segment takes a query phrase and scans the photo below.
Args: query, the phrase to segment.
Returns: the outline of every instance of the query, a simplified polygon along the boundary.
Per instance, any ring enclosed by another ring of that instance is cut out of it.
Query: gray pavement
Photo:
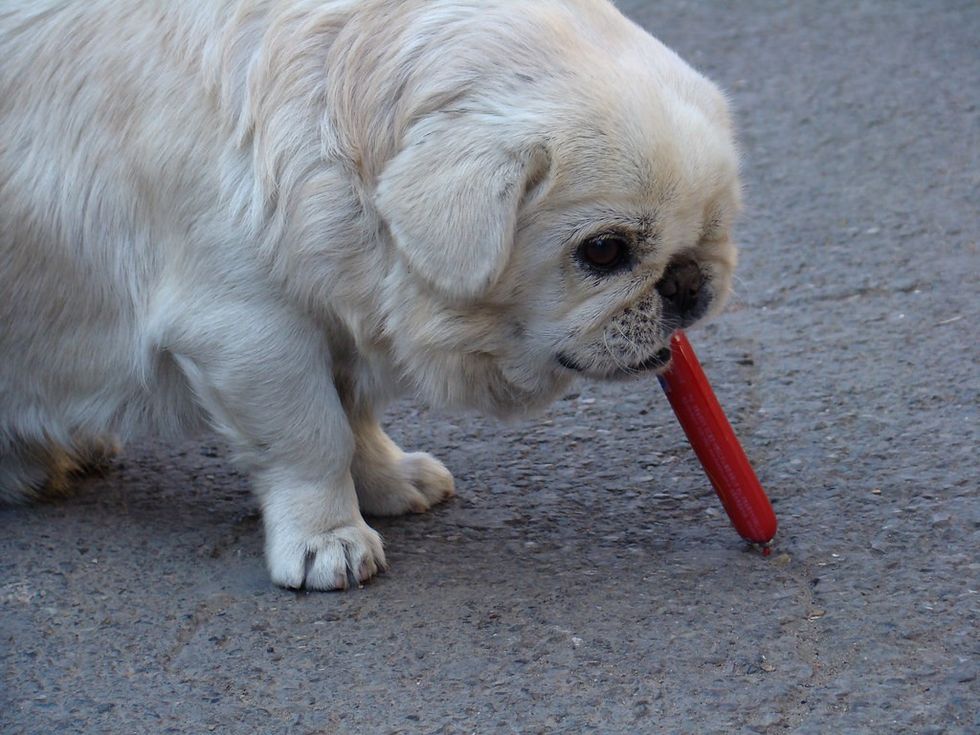
[[[392,570],[361,590],[343,594],[296,594],[271,587],[262,564],[260,523],[246,484],[211,437],[172,446],[150,441],[130,446],[106,477],[87,479],[67,502],[0,512],[0,728],[3,733],[979,733],[978,568],[978,227],[980,7],[975,1],[622,1],[621,7],[728,89],[737,109],[745,160],[746,210],[740,226],[743,255],[737,297],[725,316],[690,335],[773,500],[781,523],[776,552],[767,560],[737,539],[654,382],[582,386],[538,420],[506,426],[484,418],[435,415],[408,401],[389,412],[392,434],[406,447],[433,451],[456,473],[459,498],[427,515],[375,522],[385,537]]]

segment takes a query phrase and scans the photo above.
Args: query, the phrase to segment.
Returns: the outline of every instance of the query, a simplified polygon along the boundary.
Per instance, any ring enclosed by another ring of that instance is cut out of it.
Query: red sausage
[[[679,330],[671,340],[672,364],[660,378],[661,384],[682,427],[735,528],[741,536],[750,542],[768,544],[776,534],[777,521],[770,502],[756,476],[715,395],[686,336]]]

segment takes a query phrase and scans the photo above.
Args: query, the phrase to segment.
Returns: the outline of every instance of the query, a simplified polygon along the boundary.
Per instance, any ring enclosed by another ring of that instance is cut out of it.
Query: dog
[[[429,454],[402,452],[376,419],[386,403],[407,392],[437,407],[519,417],[544,408],[578,378],[617,379],[664,370],[670,335],[723,307],[737,256],[730,229],[739,207],[738,157],[728,104],[718,88],[604,0],[187,0],[170,3],[105,0],[8,0],[0,10],[0,496],[9,502],[27,499],[120,439],[148,430],[168,437],[211,427],[227,440],[260,500],[270,578],[282,587],[331,590],[362,583],[386,567],[381,539],[362,516],[421,512],[454,494],[453,476]]]

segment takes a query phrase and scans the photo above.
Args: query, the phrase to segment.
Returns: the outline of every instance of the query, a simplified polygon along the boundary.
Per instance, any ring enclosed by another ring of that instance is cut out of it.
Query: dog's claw
[[[271,576],[276,583],[289,589],[324,590],[343,590],[358,586],[372,577],[385,563],[380,536],[371,528],[362,522],[354,525],[337,528],[299,543],[289,543],[287,539],[269,538],[267,552]]]

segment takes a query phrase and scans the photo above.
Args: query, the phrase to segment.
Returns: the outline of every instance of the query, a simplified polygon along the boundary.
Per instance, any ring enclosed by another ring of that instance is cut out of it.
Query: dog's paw
[[[377,516],[394,516],[409,513],[421,513],[454,495],[454,482],[452,474],[441,462],[427,453],[417,452],[402,455],[388,470],[380,473],[376,467],[370,475],[361,477],[357,489],[359,505],[362,512]]]
[[[408,481],[425,498],[425,506],[422,510],[426,510],[431,506],[446,500],[455,494],[454,479],[451,473],[442,462],[425,452],[406,453],[400,462],[400,466]]]
[[[385,556],[380,535],[361,520],[351,524],[305,538],[287,531],[281,531],[267,542],[267,559],[271,578],[278,585],[292,589],[323,590],[339,590],[355,587],[386,568]]]

